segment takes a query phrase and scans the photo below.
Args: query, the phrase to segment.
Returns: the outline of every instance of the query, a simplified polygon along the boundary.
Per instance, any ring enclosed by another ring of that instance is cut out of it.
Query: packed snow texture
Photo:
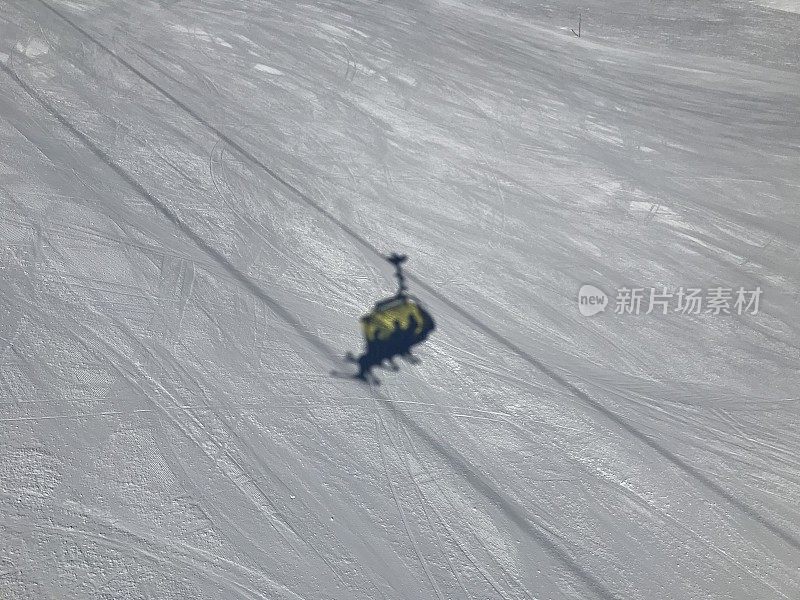
[[[800,13],[800,0],[760,0],[760,4],[767,7],[789,12]]]
[[[800,597],[800,375],[800,209],[800,84],[795,3],[698,1],[568,3],[513,0],[294,1],[234,0],[3,0],[0,14],[0,598],[25,599],[474,599],[790,599]],[[380,388],[331,377],[345,351],[362,348],[357,318],[393,290],[390,267],[379,254],[408,252],[410,286],[436,317],[439,328],[419,352],[422,363],[380,373]],[[585,282],[611,293],[618,288],[762,288],[759,314],[579,314],[576,293]]]

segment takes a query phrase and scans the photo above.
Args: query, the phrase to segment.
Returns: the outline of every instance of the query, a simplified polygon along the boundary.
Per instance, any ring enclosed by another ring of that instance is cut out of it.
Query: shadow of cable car
[[[401,265],[408,259],[405,255],[392,254],[388,259],[395,267],[395,275],[398,280],[398,292],[393,296],[376,303],[371,311],[360,319],[361,326],[366,346],[365,350],[358,358],[348,352],[347,359],[358,365],[358,373],[353,377],[373,383],[378,383],[378,379],[371,373],[374,367],[383,367],[385,362],[394,370],[399,370],[395,358],[400,357],[411,363],[420,362],[411,352],[413,347],[425,341],[436,326],[431,315],[418,299],[408,293]]]

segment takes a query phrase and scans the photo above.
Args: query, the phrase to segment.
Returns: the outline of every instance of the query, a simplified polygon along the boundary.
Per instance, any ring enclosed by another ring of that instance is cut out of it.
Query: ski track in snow
[[[0,424],[0,585],[14,598],[471,598],[794,598],[800,595],[798,383],[798,158],[796,14],[750,4],[733,7],[590,2],[583,10],[583,38],[571,36],[575,10],[558,4],[452,1],[433,4],[200,2],[11,0],[0,9]],[[327,376],[341,354],[358,346],[357,317],[391,286],[389,267],[368,248],[408,251],[413,288],[432,308],[440,327],[421,351],[422,364],[379,374],[385,385],[371,389]],[[578,315],[575,295],[582,282],[608,287],[762,286],[762,312],[754,317]]]

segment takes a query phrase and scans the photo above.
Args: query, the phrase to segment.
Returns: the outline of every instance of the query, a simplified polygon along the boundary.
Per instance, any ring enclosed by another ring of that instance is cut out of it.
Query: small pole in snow
[[[579,18],[578,29],[577,33],[574,29],[570,29],[576,36],[580,38],[581,36],[581,27],[582,13],[579,13]]]

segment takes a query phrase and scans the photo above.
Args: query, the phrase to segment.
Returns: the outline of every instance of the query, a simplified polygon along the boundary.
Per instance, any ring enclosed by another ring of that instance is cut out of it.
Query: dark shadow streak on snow
[[[249,151],[186,104],[99,40],[81,27],[60,11],[53,7],[43,0],[38,0],[39,2],[91,42],[113,57],[121,64],[148,84],[192,117],[199,123],[211,131],[243,157],[258,167],[279,183],[297,195],[308,205],[336,224],[341,229],[358,242],[383,258],[386,258],[376,247],[337,217],[256,157]]]
[[[162,215],[175,225],[178,230],[191,240],[229,274],[248,289],[255,297],[262,301],[320,351],[333,357],[333,352],[322,343],[320,339],[306,329],[299,320],[272,298],[249,277],[235,266],[222,254],[211,246],[166,205],[151,194],[131,175],[120,166],[103,150],[62,116],[53,105],[21,79],[4,63],[0,62],[0,68],[23,88],[27,94],[38,103],[76,137],[96,156],[126,182]]]
[[[800,550],[800,541],[788,531],[770,520],[729,492],[695,467],[689,464],[673,452],[645,433],[637,429],[628,422],[561,375],[507,338],[496,332],[423,281],[411,274],[406,274],[408,278],[447,306],[489,337],[506,347],[519,357],[533,366],[595,410],[677,467],[726,500],[732,505],[777,536],[793,548]]]
[[[796,550],[800,551],[800,539],[787,530],[736,497],[710,478],[652,438],[629,423],[560,375],[501,334],[496,332],[417,277],[408,274],[409,278],[488,336],[539,370],[581,400],[653,450],[662,457],[724,499]],[[43,0],[37,1],[90,41],[112,56],[128,69],[218,136],[241,155],[298,196],[302,201],[325,217],[365,248],[386,261],[387,256],[354,230],[240,145],[191,108],[58,10]],[[282,309],[291,323],[300,323]],[[211,254],[229,262],[215,251],[209,248]],[[247,279],[246,287],[251,288],[255,285]],[[319,348],[320,341],[316,338],[313,343]],[[303,330],[307,340],[311,335]]]
[[[489,479],[478,471],[461,453],[435,437],[383,395],[373,390],[375,398],[449,464],[477,491],[556,559],[560,561],[592,590],[597,597],[606,600],[615,600],[619,598],[605,587],[603,583],[582,568],[569,553],[555,542],[542,526],[535,523],[527,516],[525,508],[495,489]],[[98,158],[136,191],[154,208],[248,290],[296,330],[302,337],[334,362],[339,360],[337,352],[308,330],[289,312],[246,275],[196,233],[167,206],[151,194],[130,174],[62,115],[40,94],[20,78],[4,63],[0,62],[0,68],[20,86],[23,90],[91,151]]]
[[[502,514],[534,540],[548,553],[563,564],[587,586],[597,598],[605,600],[615,600],[620,597],[607,588],[604,583],[583,568],[569,553],[552,539],[554,535],[546,530],[544,526],[532,521],[528,515],[529,511],[515,500],[497,490],[489,478],[472,465],[461,453],[442,440],[435,437],[390,400],[373,391],[375,398],[389,410],[398,420],[404,424],[438,454],[480,494],[500,510]]]

